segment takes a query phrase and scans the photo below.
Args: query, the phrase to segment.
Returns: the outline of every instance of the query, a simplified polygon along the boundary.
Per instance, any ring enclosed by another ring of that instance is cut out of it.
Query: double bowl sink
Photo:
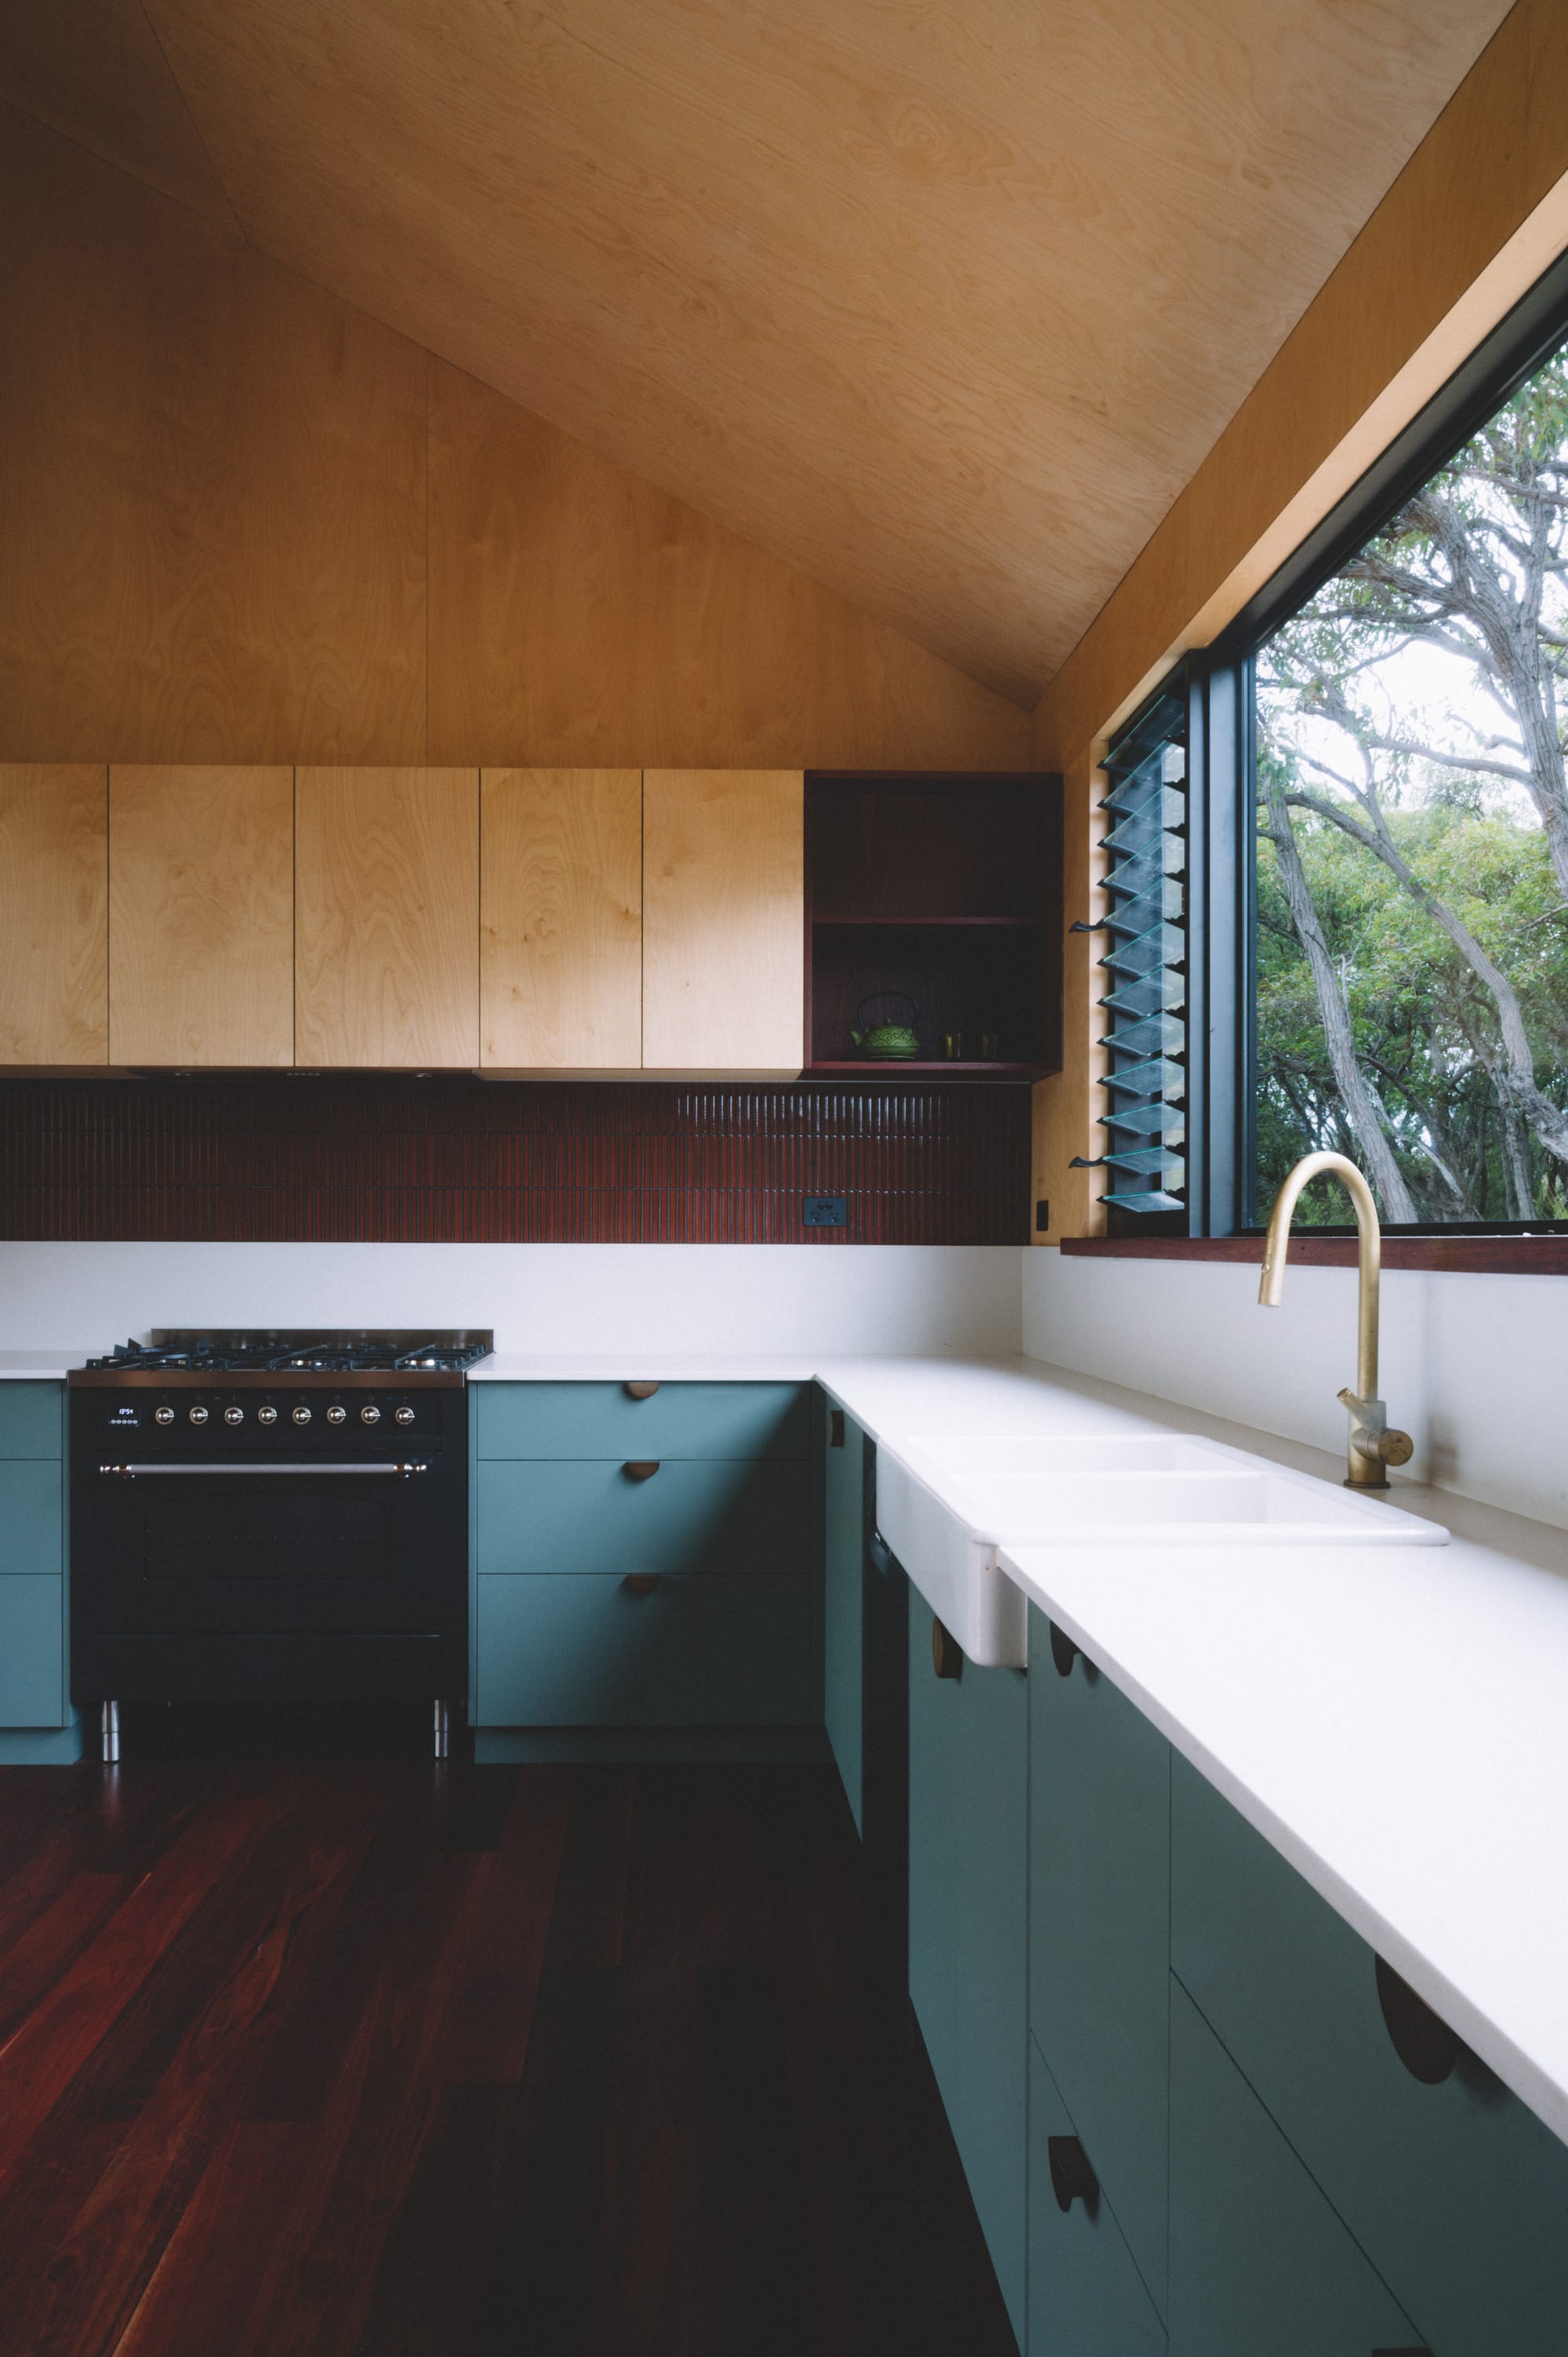
[[[967,1657],[982,1666],[1023,1666],[1026,1660],[1026,1603],[1023,1592],[1000,1566],[1000,1552],[1026,1547],[1158,1550],[1442,1544],[1450,1537],[1445,1528],[1370,1498],[1205,1439],[1169,1433],[1099,1434],[915,1438],[896,1451],[877,1446],[876,1516],[881,1536]]]

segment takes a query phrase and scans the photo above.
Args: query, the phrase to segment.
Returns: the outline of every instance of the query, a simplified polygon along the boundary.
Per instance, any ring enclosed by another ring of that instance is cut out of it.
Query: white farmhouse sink
[[[997,1562],[1002,1546],[1208,1548],[1446,1544],[1447,1530],[1385,1503],[1215,1443],[1176,1435],[1063,1435],[1040,1437],[917,1437],[897,1453],[877,1448],[877,1527],[919,1592],[971,1659],[982,1665],[1022,1665],[1026,1659],[1025,1598]]]

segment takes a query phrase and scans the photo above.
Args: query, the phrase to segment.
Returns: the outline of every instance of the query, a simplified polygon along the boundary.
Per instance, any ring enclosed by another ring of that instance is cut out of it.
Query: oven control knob
[[[291,1413],[294,1423],[302,1426],[306,1425],[311,1421],[312,1412],[308,1406],[302,1405],[295,1406]]]
[[[189,1421],[194,1425],[202,1426],[209,1420],[209,1410],[205,1406],[198,1405],[191,1407],[188,1412]]]
[[[267,1426],[276,1423],[278,1413],[274,1405],[264,1405],[257,1411],[257,1422]]]
[[[155,1412],[155,1422],[164,1427],[172,1424],[175,1419],[175,1410],[166,1405],[158,1406]]]
[[[409,1426],[415,1420],[415,1412],[412,1407],[405,1405],[400,1406],[395,1410],[394,1420],[399,1426]]]
[[[231,1405],[224,1410],[224,1422],[231,1426],[240,1425],[243,1421],[244,1414],[242,1407],[236,1405]]]
[[[379,1422],[381,1417],[381,1409],[372,1403],[362,1407],[360,1413],[361,1421],[367,1425],[373,1425]]]
[[[341,1405],[335,1405],[328,1407],[326,1413],[328,1425],[340,1426],[346,1421],[346,1410]]]

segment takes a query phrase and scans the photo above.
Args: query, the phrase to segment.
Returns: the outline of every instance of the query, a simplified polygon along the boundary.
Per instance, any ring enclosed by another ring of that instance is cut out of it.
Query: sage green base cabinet
[[[1401,2061],[1381,2011],[1374,1952],[1195,1770],[1179,1759],[1173,1765],[1173,1966],[1198,2007],[1353,2233],[1439,2357],[1560,2357],[1568,2344],[1568,2149],[1474,2057],[1462,2050],[1440,2083],[1423,2083]]]
[[[481,1578],[478,1598],[477,1725],[624,1727],[804,1726],[810,1718],[808,1581],[800,1577],[708,1578],[666,1576],[650,1595],[636,1595],[617,1577]]]
[[[81,1754],[80,1727],[69,1697],[64,1385],[59,1383],[0,1382],[0,1764],[70,1762]]]
[[[471,1399],[473,1449],[470,1713],[481,1753],[493,1756],[487,1730],[805,1729],[820,1719],[817,1667],[820,1587],[813,1558],[811,1424],[807,1393],[795,1383],[658,1384],[570,1383],[475,1384]]]
[[[863,1749],[865,1436],[851,1417],[824,1400],[821,1404],[824,1478],[823,1663],[823,1716],[827,1735],[858,1832],[864,1833],[862,1777]]]
[[[1049,2165],[1050,2139],[1082,2136],[1036,2044],[1029,2040],[1027,2349],[1031,2357],[1166,2357],[1166,2336],[1103,2188],[1092,2205],[1080,2197],[1063,2211],[1052,2188]]]
[[[908,1780],[908,1990],[1015,2331],[1022,2344],[1025,2330],[1027,1935],[1027,1681],[1019,1670],[978,1668],[965,1660],[958,1677],[938,1677],[933,1667],[931,1615],[912,1594],[909,1616]]]
[[[1029,1619],[1030,1927],[1029,2021],[1156,2309],[1165,2315],[1166,2276],[1170,1748],[1162,1735],[1080,1652],[1053,1642],[1049,1620],[1032,1607]]]
[[[1183,1990],[1173,1982],[1171,2024],[1170,2357],[1373,2357],[1420,2351],[1421,2338]],[[1493,2344],[1498,2357],[1516,2345],[1506,2338]]]

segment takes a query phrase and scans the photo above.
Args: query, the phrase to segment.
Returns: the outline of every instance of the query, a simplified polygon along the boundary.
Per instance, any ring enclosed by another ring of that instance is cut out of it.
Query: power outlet
[[[847,1226],[847,1197],[842,1194],[806,1195],[802,1200],[802,1225],[808,1229],[842,1228]]]

